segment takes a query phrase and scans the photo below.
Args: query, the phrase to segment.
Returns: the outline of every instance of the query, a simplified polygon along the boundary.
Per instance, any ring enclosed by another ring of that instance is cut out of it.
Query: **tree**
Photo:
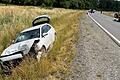
[[[3,0],[1,1],[6,4],[7,7],[8,2],[10,4],[12,0]]]
[[[43,3],[47,6],[48,6],[52,7],[53,5],[54,0],[43,0]]]
[[[2,3],[5,3],[7,5],[9,3],[15,4],[18,5],[32,5],[36,6],[49,7],[59,7],[64,8],[79,9],[94,9],[109,10],[116,11],[120,11],[120,7],[119,4],[120,6],[120,1],[114,0],[2,0]]]

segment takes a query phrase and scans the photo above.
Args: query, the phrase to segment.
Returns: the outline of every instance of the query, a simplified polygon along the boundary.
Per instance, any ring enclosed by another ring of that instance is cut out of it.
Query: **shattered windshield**
[[[33,29],[35,30],[31,30],[26,32],[20,33],[20,35],[16,38],[15,43],[27,40],[29,39],[38,38],[40,37],[40,29]]]

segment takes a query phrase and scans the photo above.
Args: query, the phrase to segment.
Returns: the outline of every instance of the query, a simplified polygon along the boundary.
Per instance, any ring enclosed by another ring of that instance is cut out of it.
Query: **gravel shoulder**
[[[86,15],[81,18],[80,31],[80,38],[77,44],[77,53],[75,58],[71,66],[72,72],[70,76],[69,76],[67,80],[120,80],[120,47],[114,43],[112,39],[103,31]]]

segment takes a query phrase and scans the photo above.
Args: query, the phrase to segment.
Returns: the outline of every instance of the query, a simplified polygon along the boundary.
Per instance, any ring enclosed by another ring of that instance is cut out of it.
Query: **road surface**
[[[120,80],[120,48],[105,32],[96,24],[92,21],[88,15],[86,15],[82,17],[80,23],[80,37],[78,43],[76,44],[77,52],[76,57],[74,59],[72,64],[71,65],[71,75],[65,80]],[[113,18],[102,15],[98,13],[95,13],[90,15],[92,16],[101,23],[102,26],[105,26],[106,30],[107,29],[117,37],[120,39],[119,35],[120,27],[119,25],[120,23],[112,21],[113,19]],[[116,34],[118,35],[115,35]]]
[[[90,14],[92,18],[93,18],[103,27],[109,32],[116,38],[120,41],[120,22],[118,22],[114,21],[113,17],[110,17],[103,14],[100,14],[100,12],[95,12],[97,13]]]

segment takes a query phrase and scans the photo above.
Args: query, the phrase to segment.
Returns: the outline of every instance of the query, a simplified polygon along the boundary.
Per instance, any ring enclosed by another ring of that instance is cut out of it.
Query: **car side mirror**
[[[44,37],[48,35],[48,33],[43,33],[42,37]]]

